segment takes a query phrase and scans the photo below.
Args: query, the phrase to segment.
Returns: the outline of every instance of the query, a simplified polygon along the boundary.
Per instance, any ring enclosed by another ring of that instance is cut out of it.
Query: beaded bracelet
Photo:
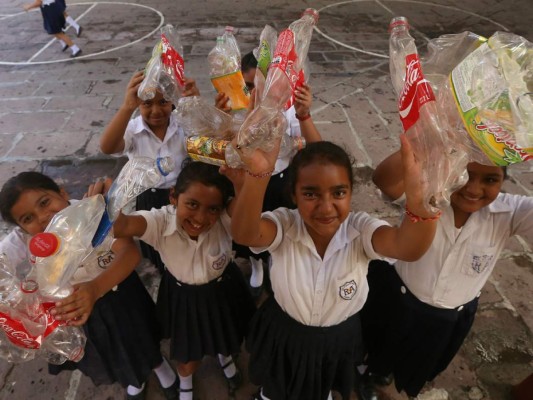
[[[415,214],[409,210],[406,205],[405,210],[405,214],[407,215],[411,222],[416,223],[420,221],[423,222],[430,221],[434,221],[439,219],[441,215],[442,211],[439,210],[433,217],[422,217]]]
[[[310,118],[311,118],[311,114],[309,113],[306,115],[301,117],[297,114],[295,114],[296,119],[300,121],[304,121]]]
[[[266,177],[271,176],[274,171],[274,170],[269,171],[257,174],[252,172],[248,170],[246,170],[247,174],[252,177],[255,178],[262,178]]]

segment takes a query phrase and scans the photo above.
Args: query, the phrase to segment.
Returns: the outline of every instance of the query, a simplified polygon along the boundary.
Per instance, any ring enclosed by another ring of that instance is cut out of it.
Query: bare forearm
[[[302,136],[304,137],[307,143],[322,141],[322,139],[321,135],[316,128],[316,127],[311,117],[307,119],[299,122]]]
[[[392,199],[398,199],[404,192],[403,169],[402,159],[400,151],[397,151],[382,161],[376,168],[372,177],[374,183],[385,195]]]
[[[135,109],[128,108],[123,106],[117,112],[104,131],[100,139],[100,145],[101,151],[105,154],[112,154],[120,152],[124,149],[124,135],[131,117]]]

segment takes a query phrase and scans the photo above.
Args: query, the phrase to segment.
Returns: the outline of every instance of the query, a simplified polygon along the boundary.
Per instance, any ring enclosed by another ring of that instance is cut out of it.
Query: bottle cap
[[[59,249],[60,241],[59,237],[52,233],[48,232],[44,232],[36,235],[31,239],[29,245],[29,249],[31,254],[37,257],[47,257],[52,255]]]
[[[394,17],[391,21],[389,25],[388,31],[390,33],[392,29],[398,26],[404,26],[408,29],[410,29],[410,26],[406,17],[400,16],[398,17]]]
[[[168,174],[174,170],[174,164],[173,160],[169,157],[160,157],[156,159],[156,164],[160,172],[163,176],[167,176]]]
[[[226,32],[234,32],[234,27],[232,26],[226,26],[225,29]]]
[[[33,293],[37,291],[38,287],[38,285],[36,281],[32,280],[24,280],[20,282],[20,287],[22,292],[27,293]]]
[[[302,14],[302,16],[309,15],[310,15],[313,17],[315,25],[317,23],[319,18],[319,14],[317,10],[312,8],[307,8]]]

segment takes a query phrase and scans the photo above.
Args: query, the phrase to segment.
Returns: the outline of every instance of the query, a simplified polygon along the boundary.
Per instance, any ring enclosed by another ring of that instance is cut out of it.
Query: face
[[[217,221],[223,209],[223,196],[219,189],[214,186],[206,186],[198,182],[192,182],[185,192],[181,193],[177,197],[171,196],[171,202],[176,208],[176,214],[177,222],[192,239],[197,239],[200,234],[209,230]]]
[[[172,110],[172,103],[164,99],[163,95],[158,91],[153,99],[142,101],[139,107],[141,116],[151,129],[154,130],[158,128],[167,128]]]
[[[341,224],[347,217],[350,211],[351,203],[351,185],[348,173],[344,167],[329,164],[311,164],[301,168],[298,173],[293,199],[305,224],[310,235],[316,244],[320,243],[324,244],[329,243]]]
[[[256,68],[250,68],[245,72],[243,72],[243,77],[247,87],[250,91],[255,88],[254,81],[254,80],[256,72]]]
[[[487,166],[476,163],[469,163],[467,167],[469,178],[467,183],[463,187],[452,194],[451,199],[451,203],[455,211],[460,211],[464,213],[470,214],[479,210],[494,201],[500,192],[504,179],[504,173],[501,167],[493,166]]]
[[[34,189],[23,192],[11,210],[12,217],[15,221],[23,230],[32,235],[43,232],[54,215],[65,208],[69,205],[68,197],[64,191],[57,193],[50,190]]]

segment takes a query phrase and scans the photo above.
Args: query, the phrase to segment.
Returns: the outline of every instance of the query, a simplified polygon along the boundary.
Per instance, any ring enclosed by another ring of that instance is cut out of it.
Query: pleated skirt
[[[431,381],[440,373],[445,370],[460,348],[474,321],[478,303],[477,298],[455,309],[436,308],[419,300],[409,291],[391,265],[383,261],[371,261],[369,269],[368,280],[370,288],[368,299],[361,313],[364,340],[368,351],[367,363],[371,372],[383,375],[393,373],[396,387],[399,392],[403,390],[410,396],[416,397],[427,382]]]
[[[78,369],[93,380],[94,385],[118,383],[125,387],[129,385],[140,387],[148,378],[153,368],[161,364],[162,360],[160,349],[160,333],[155,311],[155,305],[135,271],[121,283],[116,291],[110,291],[96,302],[91,316],[83,328],[87,338],[84,357],[79,363],[67,362],[62,365],[49,365],[49,372],[54,375],[64,370],[71,370]]]
[[[206,355],[214,356],[221,353],[226,356],[239,353],[250,320],[256,309],[241,272],[233,261],[226,268],[223,274],[217,279],[202,285],[188,285],[177,281],[167,269],[164,273],[159,289],[157,304],[158,317],[161,324],[163,337],[170,338],[170,357],[181,363],[186,363],[200,360]]]
[[[158,209],[170,204],[169,196],[170,190],[168,189],[149,189],[136,197],[136,210],[150,210],[154,208]],[[143,257],[149,259],[161,273],[164,269],[164,265],[158,252],[151,246],[141,241],[139,241]]]
[[[345,400],[349,399],[354,384],[355,366],[362,353],[361,327],[358,313],[337,325],[329,327],[313,327],[304,325],[293,319],[281,309],[272,296],[259,309],[251,322],[250,331],[246,340],[246,348],[250,352],[249,371],[250,380],[255,384],[261,386],[266,397],[278,400],[325,400],[332,389],[338,391]]]
[[[65,18],[63,14],[64,8],[60,3],[55,2],[48,5],[41,5],[40,9],[42,14],[43,20],[43,24],[44,28],[48,34],[54,34],[61,33],[66,24]]]

